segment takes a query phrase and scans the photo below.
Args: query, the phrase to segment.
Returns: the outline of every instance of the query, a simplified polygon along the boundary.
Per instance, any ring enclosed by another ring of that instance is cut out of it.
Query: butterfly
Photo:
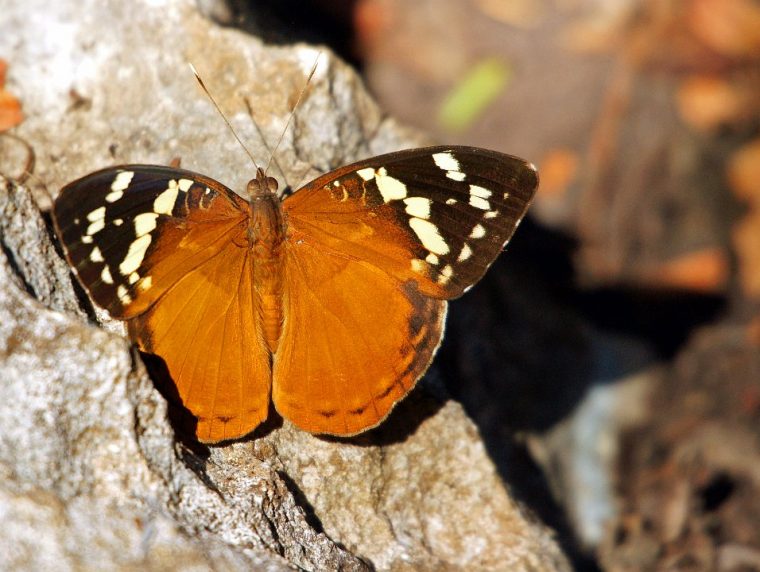
[[[481,278],[509,240],[529,207],[539,181],[534,166],[516,157],[475,147],[442,146],[406,150],[369,158],[322,175],[281,201],[277,181],[259,169],[248,185],[249,201],[210,177],[179,168],[148,165],[125,165],[97,171],[63,187],[53,206],[54,225],[72,269],[94,302],[127,324],[129,335],[141,351],[163,359],[182,406],[195,417],[195,438],[208,444],[248,435],[268,417],[270,400],[280,415],[310,433],[350,436],[379,425],[429,367],[443,336],[448,300],[459,297]]]

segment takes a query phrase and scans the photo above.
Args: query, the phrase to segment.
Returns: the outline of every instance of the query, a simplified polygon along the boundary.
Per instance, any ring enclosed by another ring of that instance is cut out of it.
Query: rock
[[[457,404],[436,393],[433,382],[423,383],[379,429],[349,440],[318,438],[276,421],[239,442],[208,448],[177,440],[168,419],[166,402],[153,386],[139,355],[122,335],[103,330],[56,251],[32,198],[46,198],[2,179],[0,187],[0,441],[0,511],[11,524],[2,540],[15,549],[0,555],[2,569],[57,568],[142,568],[362,570],[466,569],[471,570],[569,570],[569,565],[549,532],[515,503],[497,474],[476,429]],[[54,193],[61,185],[100,167],[126,162],[166,163],[179,156],[183,166],[209,175],[241,191],[254,169],[196,84],[185,63],[192,60],[237,131],[263,166],[270,156],[252,123],[248,108],[271,146],[278,138],[318,52],[310,47],[270,48],[236,30],[220,28],[200,15],[190,0],[107,4],[85,1],[1,6],[0,49],[13,62],[9,82],[22,101],[27,119],[17,132],[37,151],[37,176]],[[294,186],[317,174],[361,157],[420,144],[424,139],[381,113],[350,69],[325,51],[271,170]]]

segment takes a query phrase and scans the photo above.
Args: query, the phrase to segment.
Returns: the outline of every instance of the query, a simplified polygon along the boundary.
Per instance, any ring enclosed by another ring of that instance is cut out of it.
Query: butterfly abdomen
[[[268,350],[272,353],[276,352],[281,334],[283,319],[283,293],[284,271],[283,245],[285,237],[285,226],[280,199],[274,194],[253,197],[250,204],[249,240],[253,263],[253,287],[260,301],[258,318],[261,324],[264,337]]]

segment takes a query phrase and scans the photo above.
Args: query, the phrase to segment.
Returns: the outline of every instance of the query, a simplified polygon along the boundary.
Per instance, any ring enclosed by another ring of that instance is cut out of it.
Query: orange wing
[[[222,184],[194,172],[158,166],[127,165],[96,172],[66,186],[56,201],[54,211],[55,225],[72,266],[91,297],[114,317],[127,321],[131,336],[143,351],[160,356],[174,382],[178,400],[196,419],[197,439],[210,442],[238,437],[253,430],[267,416],[271,381],[270,356],[261,342],[252,282],[252,262],[247,237],[249,205]]]
[[[145,311],[185,274],[216,255],[248,221],[248,204],[230,190],[214,180],[189,171],[149,165],[125,165],[96,172],[64,186],[55,203],[52,217],[71,266],[95,302],[117,319],[129,319]]]
[[[238,437],[250,432],[267,417],[271,382],[270,357],[264,346],[256,314],[258,306],[252,283],[252,262],[243,231],[238,239],[231,241],[215,256],[182,277],[146,312],[128,321],[130,334],[142,350],[161,356],[176,387],[180,402],[197,418],[196,437],[203,442],[215,442]]]
[[[396,402],[406,395],[431,362],[442,336],[447,302],[426,297],[417,290],[414,283],[401,284],[371,264],[351,259],[329,250],[294,230],[286,258],[285,320],[280,345],[273,363],[273,402],[278,412],[305,431],[350,436],[379,424],[389,413]]]
[[[312,432],[351,436],[379,424],[426,370],[441,340],[448,299],[455,298],[480,279],[511,236],[530,203],[537,184],[535,170],[521,159],[482,149],[462,147],[439,147],[406,151],[380,156],[338,169],[313,181],[283,202],[288,227],[286,245],[284,322],[280,345],[274,359],[272,398],[276,409],[297,426]]]

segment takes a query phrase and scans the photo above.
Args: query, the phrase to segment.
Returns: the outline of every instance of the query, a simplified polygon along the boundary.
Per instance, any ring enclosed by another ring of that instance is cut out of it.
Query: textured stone
[[[167,404],[153,386],[139,356],[123,336],[102,329],[50,242],[48,232],[27,191],[4,180],[0,190],[2,252],[0,256],[0,469],[5,477],[0,492],[0,513],[14,524],[1,535],[18,548],[0,556],[1,568],[93,568],[110,561],[112,567],[224,569],[391,570],[568,570],[567,562],[548,531],[524,513],[501,482],[475,428],[458,405],[423,385],[377,430],[351,440],[323,439],[298,431],[287,423],[272,422],[252,437],[224,446],[207,448],[177,441],[167,418]],[[270,48],[236,30],[220,28],[200,15],[190,0],[158,2],[30,2],[23,7],[1,0],[0,49],[13,63],[9,83],[23,101],[28,119],[16,132],[36,149],[39,177],[51,191],[96,168],[126,162],[166,163],[179,156],[184,167],[203,172],[241,190],[254,170],[187,70],[186,60],[193,61],[240,135],[263,165],[269,156],[251,120],[248,106],[270,145],[277,140],[318,51],[310,47]],[[270,170],[295,185],[316,174],[361,157],[420,144],[423,139],[381,114],[352,70],[326,52]]]

